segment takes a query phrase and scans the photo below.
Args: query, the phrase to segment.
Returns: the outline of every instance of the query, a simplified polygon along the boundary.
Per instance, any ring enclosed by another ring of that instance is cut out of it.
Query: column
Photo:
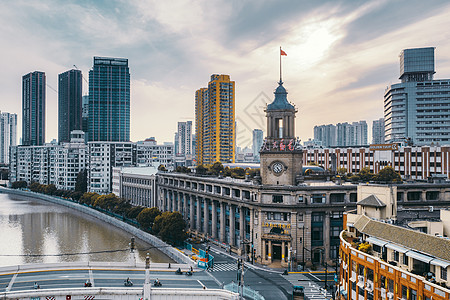
[[[423,201],[426,201],[427,200],[426,197],[426,192],[424,189],[421,194],[421,199],[419,200]]]
[[[324,216],[325,220],[324,219],[324,224],[323,235],[325,255],[324,257],[325,261],[328,261],[330,256],[329,254],[330,250],[330,212],[327,211]]]
[[[268,259],[271,263],[272,261],[272,256],[271,258],[272,248],[272,242],[270,239],[268,242]]]
[[[203,230],[205,234],[207,234],[209,233],[208,229],[209,225],[209,210],[208,199],[205,198],[204,201],[204,223]]]
[[[215,239],[217,239],[217,214],[216,201],[212,200],[211,199],[212,213],[212,237]]]
[[[229,228],[230,240],[230,246],[235,246],[235,242],[234,244],[235,238],[235,210],[234,212],[235,207],[234,206],[230,204],[229,206],[230,210],[229,220],[230,224]]]
[[[220,240],[221,242],[225,242],[225,216],[226,218],[225,209],[225,204],[226,203],[222,202],[220,204]]]
[[[262,260],[266,260],[266,244],[265,240],[261,240],[262,254]]]
[[[241,242],[240,248],[244,249],[244,244],[243,244],[245,237],[245,207],[241,206],[239,209],[240,213],[240,226],[239,230],[240,238],[240,244]]]
[[[183,201],[183,205],[184,219],[186,220],[188,219],[187,204],[187,200],[188,194],[184,194]]]
[[[190,229],[193,230],[195,225],[194,222],[194,197],[196,197],[191,195],[189,196],[190,206]]]
[[[285,259],[285,241],[282,241],[281,249],[282,251],[281,255],[281,259],[284,263]]]
[[[197,231],[200,232],[202,228],[201,227],[201,217],[202,219],[201,212],[201,198],[196,196],[197,209],[196,214],[197,217],[196,228]]]

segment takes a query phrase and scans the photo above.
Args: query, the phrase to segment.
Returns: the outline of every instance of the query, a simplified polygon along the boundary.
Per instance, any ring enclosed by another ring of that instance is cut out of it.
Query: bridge
[[[152,263],[147,270],[144,264],[137,264],[106,262],[77,262],[75,263],[39,264],[22,265],[0,268],[0,295],[1,299],[46,300],[94,300],[115,299],[119,300],[180,299],[239,299],[238,294],[223,289],[220,283],[207,272],[197,269],[193,269],[193,275],[189,276],[185,275],[186,271],[190,270],[190,265],[184,264],[173,264],[169,267],[167,263]],[[162,287],[153,287],[152,282],[157,278],[162,283]],[[133,283],[133,287],[125,287],[124,282],[128,277]],[[83,287],[87,279],[91,283],[92,287]],[[184,274],[179,275],[174,272],[180,268]],[[37,290],[35,284],[40,285]]]

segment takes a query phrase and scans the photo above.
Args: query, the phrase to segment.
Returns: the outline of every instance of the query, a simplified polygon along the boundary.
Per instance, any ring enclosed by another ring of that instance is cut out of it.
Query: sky
[[[75,67],[81,70],[86,80],[93,63],[93,56],[121,57],[128,58],[131,76],[131,141],[138,141],[153,136],[160,143],[173,141],[178,122],[194,120],[194,95],[196,90],[207,85],[212,74],[229,74],[236,83],[237,144],[242,147],[251,146],[251,133],[254,128],[266,129],[264,106],[273,101],[273,93],[279,79],[279,46],[288,54],[283,57],[283,81],[288,93],[288,98],[298,109],[296,120],[296,134],[303,141],[313,137],[313,126],[366,120],[371,128],[372,121],[383,117],[383,93],[387,86],[399,81],[399,54],[403,48],[436,47],[436,79],[450,77],[450,2],[434,0],[320,1],[257,0],[218,1],[210,0],[189,1],[51,0],[31,1],[17,0],[12,1],[0,1],[0,54],[3,60],[0,70],[0,111],[18,114],[18,138],[21,138],[22,110],[21,76],[36,70],[45,71],[47,80],[46,142],[57,138],[57,75]],[[82,92],[87,93],[88,87],[86,82]]]

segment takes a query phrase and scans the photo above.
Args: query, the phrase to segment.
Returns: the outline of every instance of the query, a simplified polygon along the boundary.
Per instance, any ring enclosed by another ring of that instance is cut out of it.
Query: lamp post
[[[305,267],[305,229],[309,229],[308,228],[307,226],[306,228],[303,222],[301,229],[302,227],[302,271],[304,271]]]

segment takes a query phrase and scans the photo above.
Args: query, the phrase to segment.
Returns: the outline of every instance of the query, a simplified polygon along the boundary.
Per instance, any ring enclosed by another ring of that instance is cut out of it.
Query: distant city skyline
[[[194,120],[195,90],[204,84],[204,78],[214,73],[229,74],[237,84],[236,96],[237,144],[243,147],[251,145],[252,130],[258,128],[264,115],[262,107],[272,100],[272,92],[278,78],[278,57],[280,44],[288,56],[283,58],[283,78],[291,100],[299,109],[296,133],[304,141],[313,136],[313,125],[366,119],[369,124],[383,116],[383,93],[388,84],[398,82],[398,55],[405,48],[436,47],[437,78],[450,78],[450,38],[439,30],[450,26],[448,15],[450,4],[446,1],[377,1],[354,3],[344,1],[314,2],[225,2],[220,5],[214,5],[208,1],[184,4],[180,2],[158,3],[107,1],[95,1],[69,4],[55,0],[51,2],[9,2],[0,4],[0,39],[7,41],[0,51],[3,57],[8,57],[0,74],[2,84],[0,110],[18,114],[18,132],[22,133],[21,77],[37,69],[46,73],[46,143],[58,137],[58,111],[57,98],[58,74],[77,66],[87,81],[93,56],[124,57],[129,59],[131,74],[131,93],[130,140],[137,141],[156,135],[159,141],[171,141],[179,120]],[[83,94],[87,93],[88,85],[83,80]]]

